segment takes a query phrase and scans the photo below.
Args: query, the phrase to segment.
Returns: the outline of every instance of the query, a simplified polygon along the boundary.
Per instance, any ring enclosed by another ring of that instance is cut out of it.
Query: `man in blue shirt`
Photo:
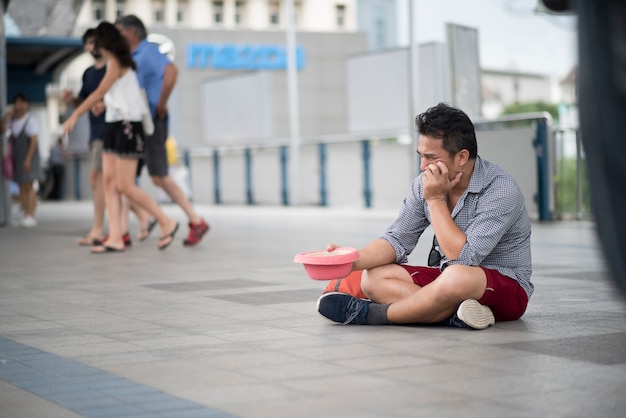
[[[104,102],[100,101],[89,113],[90,132],[89,143],[89,152],[88,157],[90,165],[89,179],[92,191],[94,210],[94,219],[92,227],[88,234],[78,240],[79,245],[91,246],[96,242],[103,239],[104,211],[105,210],[104,191],[102,172],[102,150],[105,128],[105,109]],[[70,90],[64,90],[61,95],[63,101],[76,107],[93,92],[97,89],[106,72],[106,61],[99,50],[95,46],[95,29],[88,29],[83,36],[83,47],[85,51],[90,53],[94,59],[94,64],[85,70],[82,80],[83,84],[78,96],[74,97]]]
[[[360,257],[352,266],[354,271],[363,270],[361,288],[369,299],[361,299],[347,294],[335,292],[325,293],[318,301],[318,310],[324,316],[336,322],[377,325],[389,324],[446,322],[451,325],[463,328],[484,329],[498,321],[513,320],[521,317],[533,292],[530,241],[531,227],[521,191],[513,179],[502,169],[478,156],[474,126],[465,112],[440,103],[418,116],[416,121],[419,137],[417,150],[421,157],[421,173],[414,181],[402,204],[397,218],[380,237],[359,251]],[[436,240],[429,256],[429,267],[407,265],[407,256],[412,252],[425,229],[432,224]],[[329,244],[328,252],[338,247]]]
[[[184,240],[184,245],[194,245],[198,243],[210,228],[207,224],[197,213],[183,191],[169,175],[169,169],[167,159],[166,142],[168,135],[168,110],[167,103],[176,82],[178,70],[174,63],[158,50],[158,46],[147,41],[147,32],[143,23],[139,18],[133,15],[127,15],[119,18],[116,22],[117,27],[129,43],[137,69],[137,75],[141,89],[145,89],[154,122],[155,129],[153,135],[146,138],[144,159],[153,183],[164,190],[171,200],[180,206],[186,214],[189,220],[189,236]]]

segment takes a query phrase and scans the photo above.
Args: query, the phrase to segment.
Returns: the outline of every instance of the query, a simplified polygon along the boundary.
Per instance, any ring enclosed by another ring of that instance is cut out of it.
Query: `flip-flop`
[[[165,249],[174,241],[174,237],[179,228],[179,222],[176,222],[176,225],[173,231],[167,235],[159,237],[159,241],[162,241],[166,239],[171,238],[170,241],[165,244],[161,245],[157,245],[159,250],[163,250]]]
[[[126,250],[122,249],[118,249],[114,247],[104,245],[100,245],[98,246],[94,246],[91,251],[92,254],[98,254],[109,253],[113,252],[114,253],[119,252],[123,252]],[[101,247],[101,250],[95,250],[96,248],[100,249]]]
[[[157,224],[157,219],[152,219],[154,220],[150,221],[147,227],[141,229],[139,235],[138,233],[137,239],[141,242],[146,240],[150,235],[152,231]]]
[[[99,241],[100,243],[103,238],[92,238],[87,235],[78,239],[78,245],[81,246],[90,246],[99,245]]]

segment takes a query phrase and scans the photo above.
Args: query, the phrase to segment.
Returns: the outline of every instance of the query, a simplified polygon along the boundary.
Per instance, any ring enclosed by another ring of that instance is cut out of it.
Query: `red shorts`
[[[478,302],[484,305],[490,307],[495,317],[496,321],[518,320],[524,313],[526,309],[528,301],[528,297],[525,291],[515,280],[501,274],[497,271],[481,267],[485,273],[487,280],[486,291]],[[422,287],[427,285],[437,279],[442,272],[438,268],[434,268],[418,266],[400,265],[411,275],[414,283]]]

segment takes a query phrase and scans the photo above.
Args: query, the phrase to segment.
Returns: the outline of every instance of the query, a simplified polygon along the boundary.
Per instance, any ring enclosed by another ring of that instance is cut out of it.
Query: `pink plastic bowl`
[[[305,271],[309,277],[315,280],[331,280],[343,277],[351,273],[352,263],[360,257],[357,249],[349,247],[340,247],[331,252],[325,251],[304,252],[297,254],[294,259],[294,262],[298,262],[303,264]]]

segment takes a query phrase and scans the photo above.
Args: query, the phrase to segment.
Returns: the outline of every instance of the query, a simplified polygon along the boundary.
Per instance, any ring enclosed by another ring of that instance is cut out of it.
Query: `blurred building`
[[[102,20],[114,21],[118,17],[125,14],[134,14],[141,18],[144,23],[153,30],[161,27],[193,29],[270,30],[285,30],[287,20],[284,0],[130,0],[84,0],[77,21],[76,30],[80,32]],[[327,32],[356,30],[356,0],[294,0],[295,23],[298,30]]]
[[[367,35],[368,48],[371,50],[378,50],[398,47],[399,43],[398,39],[399,7],[398,0],[358,0],[357,5],[357,26],[360,31],[364,31]]]
[[[549,76],[532,73],[513,71],[488,69],[482,68],[481,73],[483,97],[482,112],[484,117],[490,119],[498,117],[502,112],[504,108],[511,104],[543,101],[546,103],[558,103],[558,92],[554,92],[554,82]]]
[[[149,41],[160,44],[162,52],[167,53],[180,70],[177,85],[170,99],[171,132],[185,148],[229,142],[256,143],[289,137],[289,121],[286,68],[287,55],[286,42],[287,14],[285,0],[83,0],[74,29],[74,35],[78,36],[102,20],[113,21],[120,15],[134,14],[141,18],[149,32]],[[303,137],[346,132],[345,62],[348,56],[366,51],[366,35],[357,31],[357,0],[294,0],[294,10],[296,31],[299,103],[299,124]],[[86,56],[70,65],[60,79],[60,87],[79,88],[83,71],[92,60]]]

